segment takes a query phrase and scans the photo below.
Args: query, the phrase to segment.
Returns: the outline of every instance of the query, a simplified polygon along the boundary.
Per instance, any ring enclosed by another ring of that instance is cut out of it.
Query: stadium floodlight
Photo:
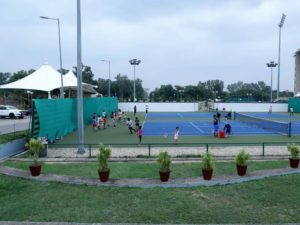
[[[133,95],[134,99],[134,103],[136,100],[136,92],[135,77],[135,66],[140,64],[141,62],[141,60],[133,59],[128,61],[130,62],[129,63],[134,66],[134,93]]]
[[[277,100],[279,97],[280,81],[280,61],[281,45],[281,28],[283,27],[286,16],[287,15],[283,14],[282,15],[279,25],[278,24],[279,30],[279,40],[278,55],[278,70],[277,85]]]
[[[59,50],[60,66],[61,82],[60,94],[60,98],[64,98],[64,90],[63,79],[62,62],[61,48],[61,44],[60,27],[60,22],[59,18],[54,18],[42,16],[39,17],[42,19],[54,20],[57,21],[58,25],[58,29],[59,45]]]
[[[110,75],[111,67],[110,60],[107,60],[103,59],[99,61],[108,62],[109,75],[108,90],[108,96],[111,97],[111,73]]]
[[[271,62],[266,64],[267,66],[267,67],[271,68],[271,80],[270,87],[271,85],[270,99],[271,104],[272,102],[272,93],[273,89],[272,91],[273,87],[273,68],[277,66],[279,64],[275,63],[273,62],[275,61],[269,61]]]

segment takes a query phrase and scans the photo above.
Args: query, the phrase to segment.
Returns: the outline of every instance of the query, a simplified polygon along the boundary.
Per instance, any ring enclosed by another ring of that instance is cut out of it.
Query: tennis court
[[[144,136],[164,136],[166,137],[174,135],[175,127],[180,127],[180,135],[185,136],[211,136],[213,130],[212,119],[214,112],[208,113],[149,113],[145,122],[144,121],[143,132]],[[228,120],[232,127],[232,135],[236,136],[279,135],[289,135],[289,124],[277,118],[287,118],[291,117],[287,114],[271,113],[273,114],[263,113],[248,113],[237,115],[237,120]],[[291,127],[291,135],[300,135],[300,121],[293,121]],[[222,113],[221,121],[219,125],[219,129],[223,129],[226,113]],[[170,119],[167,122],[166,119]],[[194,119],[200,119],[198,121]]]

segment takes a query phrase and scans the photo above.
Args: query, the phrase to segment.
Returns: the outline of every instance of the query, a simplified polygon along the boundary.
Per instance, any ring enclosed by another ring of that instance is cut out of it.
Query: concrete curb
[[[205,186],[203,187],[216,186],[244,183],[249,181],[260,180],[270,177],[276,176],[280,176],[300,173],[300,169],[292,169],[288,168],[256,171],[245,176],[241,177],[237,175],[233,175],[220,177],[213,177],[213,179],[209,181],[202,180],[202,177],[173,178],[166,182],[161,182],[158,178],[156,179],[144,178],[146,179],[111,179],[107,182],[103,183],[98,180],[100,179],[92,178],[60,175],[50,174],[42,174],[37,177],[32,177],[29,172],[29,170],[23,170],[9,167],[1,166],[0,169],[0,173],[5,175],[17,177],[32,180],[44,182],[59,182],[67,184],[80,185],[85,185],[103,187],[127,187],[150,188],[158,187],[165,188],[181,188],[196,187]]]

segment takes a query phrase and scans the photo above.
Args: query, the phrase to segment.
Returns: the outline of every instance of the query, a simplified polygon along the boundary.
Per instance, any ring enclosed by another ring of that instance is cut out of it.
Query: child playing
[[[142,126],[139,126],[138,129],[137,134],[138,132],[139,140],[139,145],[141,145],[142,137]]]
[[[231,125],[226,121],[225,120],[225,125],[223,129],[225,133],[225,137],[229,137],[231,133]]]
[[[174,140],[175,144],[177,144],[179,137],[179,132],[180,134],[179,127],[176,127],[175,130],[174,136]]]

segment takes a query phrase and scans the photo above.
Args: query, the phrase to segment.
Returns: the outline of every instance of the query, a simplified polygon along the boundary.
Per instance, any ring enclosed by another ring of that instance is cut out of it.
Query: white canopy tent
[[[61,87],[61,74],[49,65],[48,64],[44,64],[37,70],[31,74],[21,79],[11,83],[5,84],[0,86],[0,89],[16,89],[35,90],[44,91],[48,92],[48,98],[51,98],[50,91],[57,89]],[[69,74],[63,75],[63,84],[64,88],[66,87],[71,88],[77,90],[77,79],[73,72],[69,70]],[[83,91],[91,93],[98,93],[94,89],[92,85],[83,83]]]

